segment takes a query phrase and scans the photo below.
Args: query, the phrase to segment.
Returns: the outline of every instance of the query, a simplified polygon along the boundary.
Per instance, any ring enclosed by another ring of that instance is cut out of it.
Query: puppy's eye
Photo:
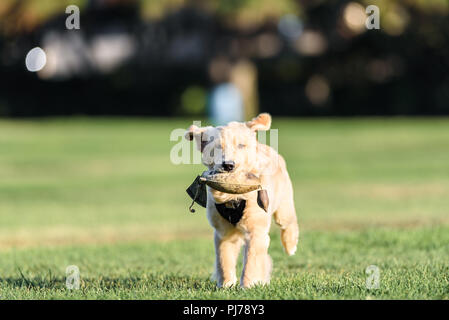
[[[209,139],[209,140],[206,139],[201,141],[201,151],[203,151],[206,145],[207,145],[211,142],[214,141],[214,137],[212,135]]]
[[[246,145],[244,144],[239,144],[238,147],[240,149],[242,149],[246,147]]]

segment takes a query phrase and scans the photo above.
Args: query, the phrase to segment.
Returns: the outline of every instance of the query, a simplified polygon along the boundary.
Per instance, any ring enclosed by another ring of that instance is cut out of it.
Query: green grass
[[[214,261],[212,234],[203,209],[197,206],[197,214],[190,214],[187,209],[190,201],[184,189],[203,168],[199,165],[172,165],[168,154],[175,142],[168,141],[171,129],[188,127],[190,120],[80,119],[71,120],[0,121],[0,299],[179,299],[255,298],[270,299],[449,299],[449,119],[402,119],[300,120],[274,119],[273,127],[279,129],[279,151],[286,159],[295,190],[295,197],[301,232],[299,250],[293,258],[283,253],[277,228],[273,225],[270,252],[274,265],[271,285],[252,289],[217,289],[209,279]],[[68,265],[77,265],[81,273],[81,289],[69,291],[65,286],[65,270]],[[374,264],[380,269],[380,289],[367,290],[365,268]]]

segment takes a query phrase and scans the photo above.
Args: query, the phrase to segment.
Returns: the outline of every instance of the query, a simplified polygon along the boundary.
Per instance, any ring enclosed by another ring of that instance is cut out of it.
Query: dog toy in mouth
[[[236,194],[241,194],[253,191],[262,188],[260,180],[258,177],[251,173],[240,173],[236,174],[232,173],[221,173],[213,171],[206,171],[201,175],[199,180],[214,189],[225,193]]]
[[[257,190],[258,190],[258,200],[257,198],[258,205],[266,211],[268,207],[268,198],[266,190],[262,190],[261,181],[257,176],[251,173],[224,173],[213,171],[204,171],[201,176],[197,176],[195,180],[186,191],[193,200],[189,208],[190,212],[195,212],[192,205],[196,202],[205,208],[207,203],[207,198],[205,184],[214,189],[225,193],[236,194],[242,194]]]

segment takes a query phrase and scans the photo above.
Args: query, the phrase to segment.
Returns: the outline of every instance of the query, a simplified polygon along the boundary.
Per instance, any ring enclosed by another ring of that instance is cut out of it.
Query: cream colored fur
[[[231,160],[235,162],[235,172],[240,170],[253,173],[261,179],[263,188],[267,190],[269,201],[268,213],[264,211],[257,203],[257,191],[239,195],[222,193],[207,186],[207,217],[215,232],[214,236],[216,257],[214,278],[219,287],[229,287],[237,284],[236,265],[241,246],[244,245],[244,266],[240,281],[240,285],[245,288],[255,285],[269,283],[272,264],[268,251],[270,241],[269,232],[272,216],[281,229],[281,238],[282,244],[287,254],[292,255],[296,252],[299,233],[294,203],[292,184],[287,171],[284,159],[272,148],[264,144],[259,143],[256,138],[256,131],[269,129],[271,125],[271,116],[265,113],[245,123],[232,122],[225,126],[217,127],[203,127],[191,126],[186,133],[186,139],[191,140],[195,139],[198,147],[203,153],[203,163],[210,169],[222,170],[222,160]],[[223,219],[216,209],[215,203],[222,203],[237,198],[243,198],[247,200],[243,216],[236,226]]]

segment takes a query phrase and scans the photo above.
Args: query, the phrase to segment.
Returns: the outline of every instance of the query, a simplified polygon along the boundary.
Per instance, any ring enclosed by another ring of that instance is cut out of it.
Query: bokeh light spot
[[[207,92],[202,88],[198,86],[191,86],[186,89],[183,93],[181,97],[181,102],[182,108],[184,113],[192,115],[202,114],[205,110],[207,96]]]
[[[356,34],[361,33],[366,30],[365,26],[365,22],[367,18],[366,12],[364,7],[358,3],[352,2],[345,7],[343,15],[344,22],[347,28],[352,32]]]
[[[387,11],[385,15],[384,24],[383,28],[388,35],[393,36],[398,36],[402,34],[405,30],[409,22],[410,18],[406,10],[402,7],[398,5],[395,5]]]
[[[330,92],[330,88],[327,79],[320,75],[313,75],[308,81],[306,85],[305,92],[307,97],[312,103],[316,105],[320,105],[324,104],[327,100],[329,96]]]
[[[26,68],[31,72],[36,72],[41,70],[46,65],[47,59],[46,54],[43,49],[40,48],[40,47],[36,47],[31,50],[28,53],[25,60]]]
[[[301,34],[303,31],[303,25],[301,21],[296,15],[290,14],[286,14],[279,20],[278,27],[279,32],[285,37],[289,40],[293,41],[297,39]]]
[[[301,54],[307,56],[317,56],[323,54],[327,48],[327,41],[321,32],[317,31],[308,30],[303,32],[296,42],[295,49]]]

